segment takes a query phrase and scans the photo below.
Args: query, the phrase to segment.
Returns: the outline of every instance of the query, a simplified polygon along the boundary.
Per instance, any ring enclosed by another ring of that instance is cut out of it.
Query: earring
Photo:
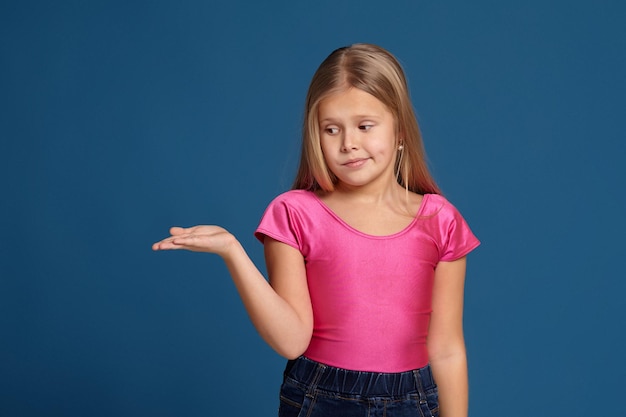
[[[404,147],[402,146],[404,145],[399,145],[398,147],[398,151],[402,151]]]

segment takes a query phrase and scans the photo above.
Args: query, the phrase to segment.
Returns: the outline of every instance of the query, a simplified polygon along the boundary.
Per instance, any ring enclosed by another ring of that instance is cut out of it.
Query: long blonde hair
[[[408,85],[403,69],[395,57],[383,48],[370,44],[354,44],[334,51],[323,61],[312,78],[306,98],[303,125],[301,157],[297,174],[292,188],[296,189],[333,191],[337,179],[327,166],[321,148],[318,115],[319,103],[331,94],[353,87],[369,93],[385,104],[395,118],[398,137],[403,147],[396,159],[396,174],[398,183],[410,191],[421,194],[430,193],[440,194],[440,190],[428,170],[422,139],[409,95]]]

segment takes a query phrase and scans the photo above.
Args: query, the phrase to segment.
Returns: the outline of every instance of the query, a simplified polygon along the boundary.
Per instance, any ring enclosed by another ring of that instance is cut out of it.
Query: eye
[[[324,130],[326,134],[334,135],[338,133],[339,131],[340,130],[336,127],[326,127]]]
[[[359,124],[359,129],[363,131],[367,131],[371,129],[373,126],[373,124],[361,124],[360,126]]]

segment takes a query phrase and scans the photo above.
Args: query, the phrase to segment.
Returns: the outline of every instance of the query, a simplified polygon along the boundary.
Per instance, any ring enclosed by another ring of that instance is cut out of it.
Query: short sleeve
[[[440,214],[445,218],[441,225],[442,239],[440,251],[441,256],[439,261],[453,261],[466,255],[480,245],[480,242],[471,230],[469,226],[458,210],[448,202]]]
[[[300,250],[302,249],[301,230],[300,223],[295,212],[290,206],[284,197],[280,196],[273,200],[269,205],[265,211],[257,228],[254,235],[263,244],[265,235]]]

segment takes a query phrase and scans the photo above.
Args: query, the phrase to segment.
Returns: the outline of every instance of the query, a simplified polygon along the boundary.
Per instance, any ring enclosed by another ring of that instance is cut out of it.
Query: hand
[[[195,226],[190,228],[172,227],[170,231],[171,236],[153,244],[152,250],[173,250],[182,249],[199,252],[215,253],[221,256],[226,254],[236,241],[233,235],[226,230],[218,226]]]

